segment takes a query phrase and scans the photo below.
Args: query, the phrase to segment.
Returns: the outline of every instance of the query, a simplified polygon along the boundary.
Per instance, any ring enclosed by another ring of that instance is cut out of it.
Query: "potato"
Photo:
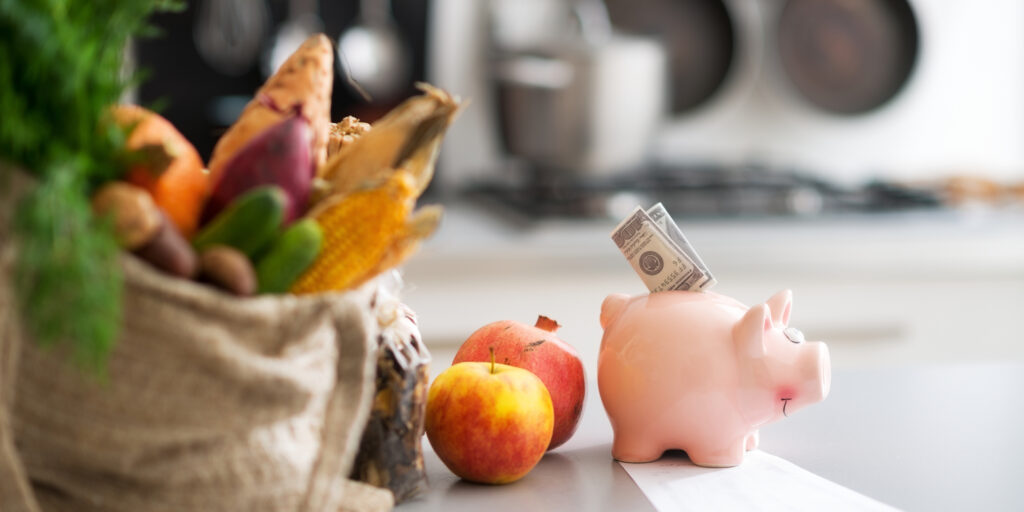
[[[121,246],[129,250],[135,250],[140,248],[156,236],[163,222],[160,211],[150,195],[142,188],[123,182],[112,182],[103,186],[92,196],[92,211],[99,217],[110,217],[113,223],[114,234]]]
[[[257,286],[256,273],[250,260],[241,252],[231,247],[224,245],[215,245],[203,251],[200,256],[200,279],[236,295],[243,296],[254,295]]]

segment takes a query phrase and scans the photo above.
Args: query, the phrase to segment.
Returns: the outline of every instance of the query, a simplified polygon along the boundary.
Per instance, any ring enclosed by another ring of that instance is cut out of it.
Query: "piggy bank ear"
[[[766,303],[770,309],[772,321],[774,325],[781,328],[788,326],[792,307],[792,294],[791,290],[787,289],[774,294]]]
[[[600,323],[603,329],[608,326],[612,322],[620,315],[624,307],[630,298],[628,295],[616,293],[617,294],[611,294],[603,301],[600,314]]]
[[[765,339],[768,332],[773,326],[769,309],[764,303],[750,308],[747,312],[733,328],[733,338],[741,352],[755,358],[763,357],[766,353]]]

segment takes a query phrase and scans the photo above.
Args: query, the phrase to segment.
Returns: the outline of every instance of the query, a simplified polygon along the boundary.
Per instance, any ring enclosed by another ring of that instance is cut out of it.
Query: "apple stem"
[[[495,373],[495,350],[493,346],[491,346],[490,348],[489,346],[490,360],[491,365],[490,368],[490,373],[493,374]]]

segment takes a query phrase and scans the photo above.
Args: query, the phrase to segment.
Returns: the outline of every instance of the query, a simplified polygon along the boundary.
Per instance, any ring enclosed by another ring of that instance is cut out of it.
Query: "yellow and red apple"
[[[555,423],[549,449],[553,449],[567,441],[577,429],[585,400],[585,380],[583,364],[574,348],[555,335],[560,325],[555,321],[543,315],[538,317],[535,327],[509,320],[491,323],[472,333],[455,355],[453,363],[472,361],[488,361],[493,347],[497,362],[525,369],[539,377],[550,394],[554,409]]]
[[[429,389],[425,417],[425,430],[433,449],[444,464],[454,473],[464,479],[481,483],[498,484],[516,481],[526,475],[543,457],[552,436],[554,415],[551,398],[543,382],[528,370],[491,362],[467,362],[456,364],[439,374]]]

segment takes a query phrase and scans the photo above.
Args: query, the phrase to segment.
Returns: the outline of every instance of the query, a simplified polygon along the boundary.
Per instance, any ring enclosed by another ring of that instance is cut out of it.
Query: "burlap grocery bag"
[[[124,316],[120,336],[109,362],[109,378],[104,382],[76,368],[60,349],[43,350],[26,336],[13,303],[10,274],[15,249],[5,231],[13,202],[6,193],[0,197],[0,246],[0,508],[3,512],[40,511],[318,511],[391,509],[393,499],[388,491],[347,480],[373,400],[378,328],[372,305],[373,284],[355,292],[304,297],[276,296],[237,299],[208,287],[163,275],[130,255],[124,255]]]

